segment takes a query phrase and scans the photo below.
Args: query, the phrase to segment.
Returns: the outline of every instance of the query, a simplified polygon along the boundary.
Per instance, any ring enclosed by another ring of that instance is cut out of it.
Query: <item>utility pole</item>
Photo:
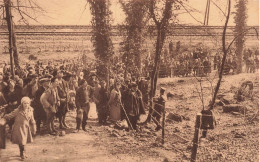
[[[206,8],[205,12],[204,23],[205,26],[208,26],[209,18],[210,4],[210,0],[207,0]]]
[[[6,13],[6,18],[9,34],[9,50],[10,56],[11,72],[13,78],[15,74],[14,65],[14,57],[13,53],[14,49],[13,51],[14,46],[13,43],[14,45],[13,38],[14,38],[13,35],[13,23],[12,19],[11,6],[11,1],[9,0],[4,0],[5,9]]]

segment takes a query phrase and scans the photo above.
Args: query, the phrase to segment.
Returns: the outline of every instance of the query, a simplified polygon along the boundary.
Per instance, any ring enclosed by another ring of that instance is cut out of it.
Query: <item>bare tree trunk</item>
[[[152,105],[152,100],[155,95],[156,91],[158,76],[161,59],[161,54],[163,46],[166,36],[167,29],[171,15],[173,3],[175,1],[171,0],[167,0],[165,4],[165,8],[163,18],[159,22],[156,18],[154,11],[154,0],[151,0],[150,3],[150,9],[149,7],[150,13],[156,25],[157,31],[156,51],[155,53],[154,66],[152,73],[151,80],[151,87],[150,94],[151,104],[149,105]],[[152,107],[149,108],[149,113],[146,121],[144,122],[150,122],[151,120]]]
[[[223,54],[222,63],[219,75],[219,79],[216,86],[215,90],[214,95],[210,104],[209,110],[212,110],[214,106],[216,98],[217,95],[219,90],[223,74],[223,70],[225,65],[226,59],[226,58],[230,45],[227,49],[226,46],[226,34],[227,26],[229,21],[231,6],[231,0],[228,0],[229,4],[228,2],[228,16],[227,14],[225,25],[223,30],[222,41],[222,45],[223,49],[222,47]]]
[[[13,51],[14,61],[15,67],[19,69],[20,68],[19,61],[19,55],[17,47],[16,39],[15,28],[14,30],[14,25],[12,25],[12,35],[13,39],[12,37],[13,41]]]
[[[14,62],[13,47],[14,49],[13,43],[14,45],[13,38],[13,24],[11,10],[11,1],[9,0],[4,0],[5,9],[6,13],[6,18],[9,34],[9,50],[10,56],[11,72],[13,78],[15,74],[14,66]]]

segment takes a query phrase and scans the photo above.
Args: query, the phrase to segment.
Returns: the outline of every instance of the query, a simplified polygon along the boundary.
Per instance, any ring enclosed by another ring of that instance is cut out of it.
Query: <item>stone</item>
[[[66,134],[66,132],[64,130],[60,132],[60,136],[65,136]]]
[[[238,112],[244,114],[247,110],[247,108],[239,104],[229,104],[231,105],[227,105],[223,106],[223,112],[227,113],[232,112]]]
[[[178,122],[182,122],[182,118],[184,118],[180,115],[175,113],[170,113],[167,115],[167,119],[173,120]]]
[[[244,138],[246,135],[243,133],[237,133],[239,132],[235,133],[234,138]]]
[[[179,80],[176,82],[180,83],[184,82],[184,80]]]

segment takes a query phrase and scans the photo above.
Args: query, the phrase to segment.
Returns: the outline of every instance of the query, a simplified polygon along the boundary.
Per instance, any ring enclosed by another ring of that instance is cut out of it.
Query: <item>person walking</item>
[[[19,145],[20,155],[21,159],[24,159],[26,157],[24,153],[26,144],[29,143],[33,142],[33,135],[37,134],[36,133],[36,124],[34,118],[33,112],[33,108],[30,105],[31,101],[29,97],[23,97],[21,100],[21,104],[18,106],[19,107],[9,114],[5,115],[0,121],[0,125],[4,125],[6,122],[7,121],[13,118],[15,119],[15,121],[12,130],[12,134],[11,139],[12,143],[17,144]]]

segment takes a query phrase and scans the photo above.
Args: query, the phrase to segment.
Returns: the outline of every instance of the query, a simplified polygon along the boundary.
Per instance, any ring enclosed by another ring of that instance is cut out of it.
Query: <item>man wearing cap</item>
[[[51,84],[49,88],[41,95],[40,100],[41,103],[46,113],[47,119],[46,124],[47,122],[47,128],[50,134],[53,135],[58,131],[54,128],[54,118],[57,111],[57,108],[60,104],[60,99],[58,93],[57,87],[58,85],[58,81],[55,77],[51,79]]]
[[[34,116],[36,121],[37,131],[38,133],[40,130],[40,128],[41,122],[45,122],[46,120],[46,114],[40,101],[40,99],[43,93],[48,89],[50,84],[50,80],[51,78],[47,75],[39,79],[39,87],[36,92],[35,95],[34,99],[32,103],[32,107],[34,108]]]
[[[156,98],[155,99],[154,109],[152,113],[153,120],[157,126],[156,129],[157,131],[161,129],[160,121],[162,113],[162,112],[165,108],[165,103],[167,99],[167,98],[165,94],[165,90],[167,90],[163,87],[161,87],[160,90],[160,95]]]
[[[65,121],[66,114],[68,111],[68,90],[69,92],[68,84],[63,78],[63,72],[62,70],[58,70],[57,73],[58,85],[57,87],[58,93],[60,100],[60,106],[58,108],[57,116],[59,119],[60,126],[58,126],[62,129],[63,128],[68,128],[68,127]]]
[[[93,98],[93,91],[94,91],[92,87],[88,85],[87,81],[84,79],[82,79],[80,85],[81,85],[76,92],[76,96],[75,100],[77,108],[77,113],[81,113],[83,109],[83,119],[78,119],[76,120],[77,124],[76,129],[78,130],[80,129],[80,125],[82,124],[82,128],[85,132],[86,130],[86,128],[85,127],[87,123],[88,115],[90,108],[90,99]]]
[[[23,91],[23,96],[27,96],[32,99],[33,99],[36,91],[37,91],[38,87],[38,76],[37,74],[33,74],[29,76],[27,81],[29,82],[24,86]]]

